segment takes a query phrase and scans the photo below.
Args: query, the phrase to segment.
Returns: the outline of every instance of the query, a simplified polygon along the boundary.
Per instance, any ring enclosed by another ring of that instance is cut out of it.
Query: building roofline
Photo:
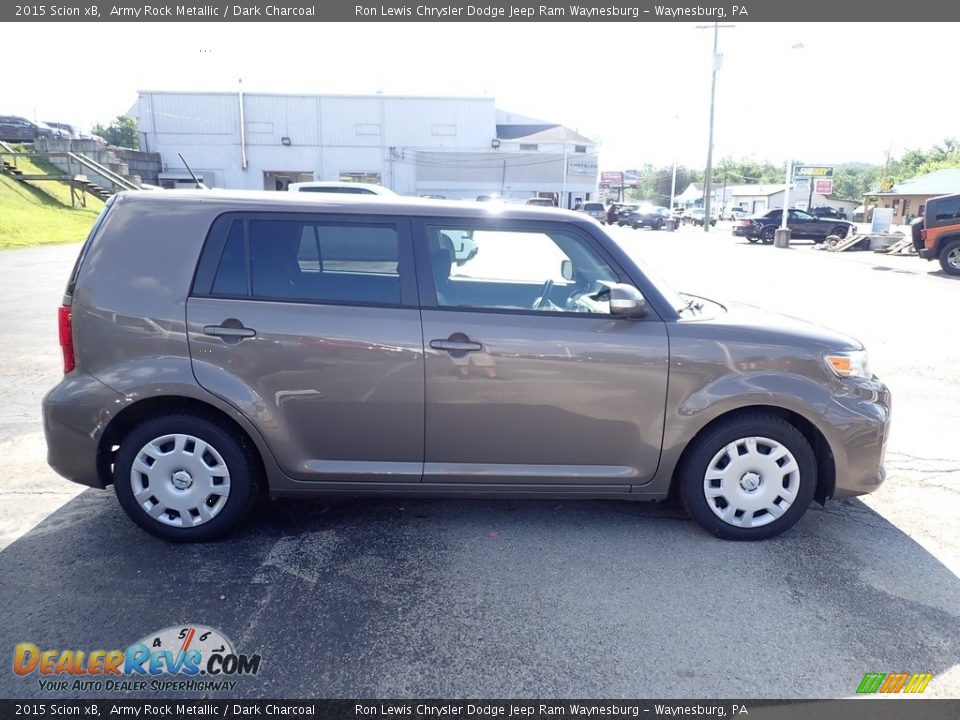
[[[473,100],[479,100],[495,102],[495,98],[487,96],[448,96],[405,94],[396,95],[383,93],[353,94],[345,93],[334,93],[330,94],[297,92],[293,93],[263,92],[243,90],[243,94],[248,97],[253,96],[300,98],[338,98],[361,99],[422,99],[452,101]],[[200,90],[137,90],[137,95],[183,95],[236,97],[239,93],[239,89],[235,91],[215,90],[208,91]]]

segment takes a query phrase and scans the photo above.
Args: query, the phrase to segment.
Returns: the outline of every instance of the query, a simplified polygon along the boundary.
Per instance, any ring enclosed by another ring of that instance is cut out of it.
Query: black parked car
[[[43,123],[35,123],[18,116],[0,116],[0,141],[13,142],[32,142],[41,137],[69,137],[69,133],[49,127]]]
[[[798,239],[811,239],[816,243],[823,242],[827,236],[834,235],[843,238],[856,229],[850,222],[828,218],[818,218],[804,211],[796,209],[788,209],[788,226],[791,231],[791,237]],[[732,228],[733,235],[747,238],[752,243],[759,241],[768,244],[773,242],[776,229],[781,225],[783,209],[775,209],[763,214],[744,219]]]
[[[629,219],[630,214],[637,210],[640,206],[636,204],[623,204],[618,207],[615,221],[618,226],[625,226],[630,224]]]
[[[659,230],[667,224],[671,218],[671,214],[668,208],[660,206],[652,206],[648,205],[639,207],[627,216],[627,222],[631,227],[635,229],[646,226],[654,230]]]

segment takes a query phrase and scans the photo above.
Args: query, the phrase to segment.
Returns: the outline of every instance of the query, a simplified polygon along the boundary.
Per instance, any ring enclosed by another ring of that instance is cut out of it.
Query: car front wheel
[[[173,542],[191,542],[217,539],[227,534],[243,521],[256,499],[258,483],[258,464],[247,441],[225,426],[202,415],[175,413],[150,419],[133,429],[122,442],[114,465],[114,485],[119,502],[130,518],[143,529],[156,536]]]
[[[757,540],[771,538],[787,530],[797,522],[813,499],[817,482],[817,467],[814,452],[805,437],[789,422],[772,414],[754,412],[723,420],[697,437],[685,454],[677,478],[679,494],[689,514],[704,528],[719,538],[733,540]]]

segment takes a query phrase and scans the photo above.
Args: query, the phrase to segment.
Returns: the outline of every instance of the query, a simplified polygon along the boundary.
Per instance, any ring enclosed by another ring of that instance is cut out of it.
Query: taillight
[[[743,226],[751,226],[752,222],[747,219],[743,219],[745,220],[741,220],[740,225]]]
[[[63,368],[64,374],[71,372],[75,367],[75,360],[72,331],[72,322],[71,307],[64,305],[59,308],[58,317],[59,338],[63,359]]]
[[[921,230],[921,241],[924,246],[926,246],[927,240],[927,231],[928,230],[925,229]]]

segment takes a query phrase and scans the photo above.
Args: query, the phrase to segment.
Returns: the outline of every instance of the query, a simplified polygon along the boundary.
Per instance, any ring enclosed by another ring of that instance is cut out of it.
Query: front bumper
[[[832,438],[828,439],[833,450],[836,473],[833,497],[840,499],[866,494],[875,490],[887,479],[883,465],[891,415],[891,396],[888,388],[875,378],[870,380],[845,380],[833,396],[824,416],[831,429]]]
[[[46,394],[42,402],[43,424],[47,447],[47,463],[59,474],[69,480],[90,487],[103,488],[107,483],[98,470],[98,452],[102,435],[109,422],[125,405],[124,397],[91,376],[79,372],[65,378]]]

